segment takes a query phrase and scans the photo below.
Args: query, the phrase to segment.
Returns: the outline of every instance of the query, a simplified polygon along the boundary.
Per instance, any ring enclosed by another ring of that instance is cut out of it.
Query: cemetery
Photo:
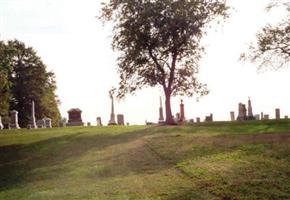
[[[214,121],[212,113],[204,118],[187,119],[185,115],[186,106],[181,99],[179,107],[180,112],[175,115],[176,126],[164,126],[164,119],[162,98],[160,98],[159,114],[156,118],[156,123],[149,123],[137,126],[125,126],[124,115],[119,113],[115,119],[113,98],[111,98],[111,111],[108,125],[104,126],[100,117],[96,118],[97,127],[88,122],[86,127],[82,119],[82,112],[78,107],[68,110],[68,121],[57,128],[52,128],[51,119],[47,118],[36,120],[34,103],[32,103],[30,124],[21,130],[18,124],[18,111],[11,111],[11,121],[8,128],[0,131],[0,189],[0,199],[33,199],[44,199],[48,198],[65,199],[72,197],[76,199],[129,199],[266,199],[289,199],[289,147],[290,139],[289,135],[290,125],[288,118],[280,119],[280,109],[275,109],[275,119],[271,119],[265,114],[254,117],[252,104],[249,98],[247,108],[245,104],[239,103],[237,107],[238,114],[236,120],[234,111],[230,112],[229,120],[224,122]],[[4,127],[0,119],[0,128]]]
[[[134,1],[109,0],[101,3],[97,1],[19,1],[0,0],[0,41],[0,200],[178,200],[290,200],[290,143],[289,94],[289,76],[290,50],[290,4],[286,1],[265,1],[185,0],[166,1],[162,0]],[[261,76],[252,69],[278,72]],[[272,12],[281,14],[280,18],[267,16],[261,12],[262,7],[268,15]],[[228,21],[226,25],[219,34],[219,26]],[[265,18],[270,22],[263,25],[260,21]],[[112,46],[108,50],[108,39]],[[136,123],[141,117],[142,123]],[[255,40],[250,42],[250,35]],[[277,20],[275,25],[271,20]]]

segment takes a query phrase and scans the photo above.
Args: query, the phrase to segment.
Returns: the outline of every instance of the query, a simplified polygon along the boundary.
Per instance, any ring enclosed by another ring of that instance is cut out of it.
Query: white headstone
[[[40,119],[42,120],[37,120],[36,122],[37,128],[45,128],[46,126],[45,127],[45,123],[44,119]]]
[[[37,128],[35,116],[35,104],[33,100],[32,103],[31,108],[31,112],[30,127],[33,128]]]
[[[4,127],[2,123],[2,119],[0,115],[0,129],[1,131]]]
[[[264,114],[264,120],[269,120],[269,115],[268,114]]]
[[[19,111],[13,110],[9,113],[11,114],[10,123],[10,128],[13,129],[20,129],[18,122],[18,112]]]
[[[233,112],[230,112],[231,121],[235,121],[235,112],[231,111]]]
[[[47,118],[42,119],[44,120],[44,124],[46,128],[52,128],[52,120],[51,119],[46,117]]]
[[[255,120],[260,120],[260,115],[258,114],[255,115]]]

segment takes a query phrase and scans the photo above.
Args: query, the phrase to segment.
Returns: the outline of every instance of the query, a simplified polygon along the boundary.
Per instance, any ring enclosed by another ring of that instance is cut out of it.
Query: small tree
[[[205,32],[205,27],[212,21],[218,17],[225,18],[227,8],[224,0],[110,0],[110,2],[103,5],[101,18],[105,21],[112,21],[114,25],[113,49],[121,52],[118,62],[118,71],[121,79],[118,92],[118,97],[122,98],[128,93],[132,93],[143,87],[160,85],[163,89],[165,94],[166,124],[174,124],[171,111],[170,100],[171,96],[182,95],[193,96],[193,94],[204,95],[208,93],[206,85],[199,83],[197,79],[198,67],[198,62],[204,49],[200,45],[200,41]]]
[[[268,68],[275,69],[279,69],[286,66],[290,63],[290,3],[286,1],[280,0],[281,1],[276,1],[270,4],[267,8],[268,11],[275,7],[281,7],[285,8],[287,13],[287,17],[279,24],[274,26],[269,24],[263,28],[260,32],[257,33],[257,42],[250,45],[249,49],[249,53],[244,53],[240,56],[242,60],[249,60],[258,64],[258,69]]]

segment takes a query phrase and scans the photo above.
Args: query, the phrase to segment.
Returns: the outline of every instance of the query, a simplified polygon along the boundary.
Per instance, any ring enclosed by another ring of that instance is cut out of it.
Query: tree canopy
[[[8,116],[10,110],[16,109],[19,113],[19,123],[21,127],[25,127],[29,122],[31,114],[31,100],[35,101],[36,111],[36,118],[40,119],[44,117],[50,117],[53,121],[53,125],[57,125],[60,118],[60,114],[58,108],[58,101],[55,93],[56,85],[54,73],[47,71],[45,66],[41,59],[31,47],[26,47],[25,44],[17,40],[5,42],[1,41],[0,44],[0,83],[0,93],[1,97],[0,102],[0,114],[4,116]]]
[[[269,24],[265,26],[262,30],[257,33],[257,42],[250,45],[249,52],[245,54],[245,53],[241,55],[241,59],[249,60],[258,64],[258,69],[278,69],[289,65],[290,61],[290,2],[281,0],[279,1],[275,1],[268,6],[267,9],[269,11],[274,7],[284,8],[286,12],[286,18],[277,25],[273,25]]]
[[[227,7],[224,0],[111,0],[103,6],[101,19],[105,21],[112,21],[114,25],[113,33],[114,33],[112,45],[114,50],[118,50],[121,54],[118,59],[118,70],[121,80],[119,85],[118,96],[122,98],[128,93],[133,93],[138,89],[148,86],[152,87],[158,85],[162,87],[164,91],[166,99],[165,103],[166,111],[166,123],[172,125],[173,121],[170,104],[170,97],[173,95],[182,95],[193,96],[194,94],[203,95],[208,93],[206,86],[197,80],[198,69],[198,62],[201,57],[203,50],[200,41],[206,30],[210,22],[216,19],[222,19],[227,16],[226,13]]]

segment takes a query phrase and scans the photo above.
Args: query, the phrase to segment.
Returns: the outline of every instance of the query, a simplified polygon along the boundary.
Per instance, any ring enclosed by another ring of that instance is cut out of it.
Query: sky
[[[0,40],[6,40],[17,39],[34,48],[47,66],[47,68],[55,73],[58,88],[56,92],[61,102],[60,109],[62,117],[68,117],[67,111],[72,108],[79,108],[83,111],[82,116],[84,122],[90,122],[96,125],[96,117],[100,116],[106,125],[110,117],[110,100],[108,94],[109,89],[118,86],[117,61],[118,53],[112,51],[111,44],[113,34],[110,25],[105,25],[95,17],[100,15],[101,0],[93,0],[80,1],[74,0],[0,0]],[[178,113],[180,100],[184,99],[185,109],[185,117],[189,119],[199,117],[203,119],[212,112],[215,121],[221,121],[230,120],[230,112],[234,110],[237,116],[239,102],[247,103],[248,97],[252,99],[253,113],[258,115],[261,111],[273,118],[276,108],[281,108],[281,116],[290,115],[290,93],[288,89],[290,85],[290,69],[286,67],[278,71],[271,71],[257,72],[257,64],[251,63],[246,63],[239,61],[240,54],[247,51],[249,44],[255,41],[255,33],[269,22],[276,23],[282,18],[281,12],[275,10],[271,13],[265,12],[265,7],[269,1],[265,0],[254,1],[250,0],[228,0],[228,4],[231,8],[229,12],[230,16],[222,25],[215,26],[207,32],[202,41],[206,52],[200,62],[200,71],[198,77],[201,82],[207,84],[210,91],[209,95],[201,98],[197,101],[196,97],[174,97],[171,104],[173,113]],[[123,100],[115,102],[115,114],[124,114],[126,123],[134,124],[144,124],[145,120],[154,122],[158,122],[159,110],[159,96],[164,97],[163,92],[159,86],[154,88],[145,88],[139,91],[134,95],[129,95]]]

